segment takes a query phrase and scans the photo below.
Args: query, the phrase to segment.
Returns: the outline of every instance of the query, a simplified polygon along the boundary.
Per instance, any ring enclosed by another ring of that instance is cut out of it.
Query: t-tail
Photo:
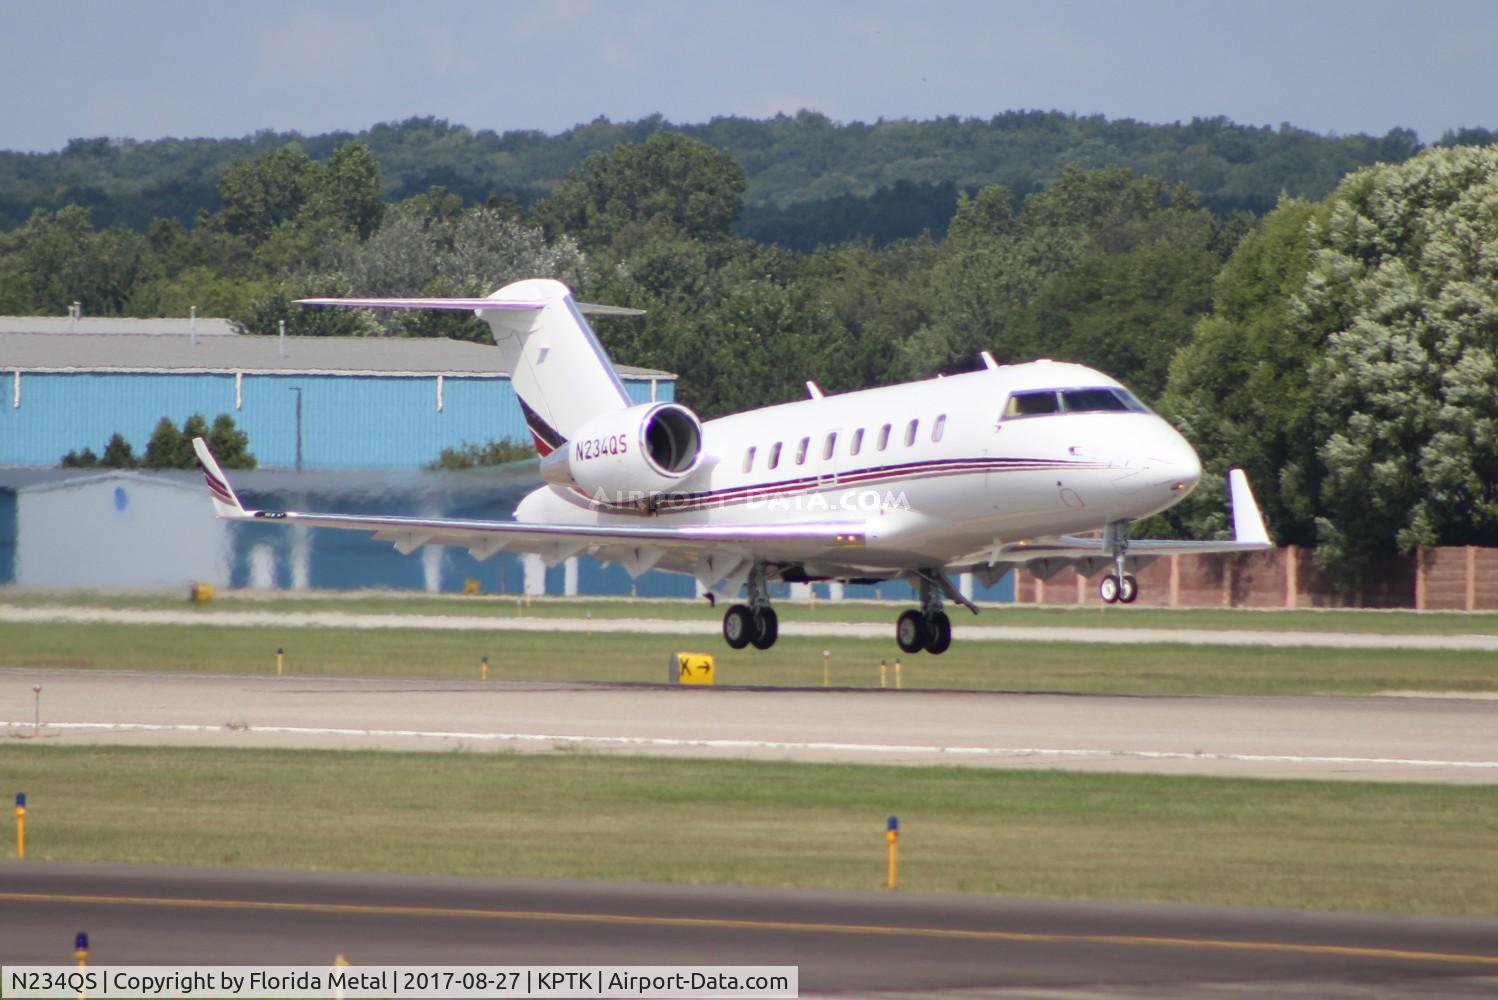
[[[510,283],[484,298],[314,298],[299,300],[304,305],[367,308],[472,310],[490,326],[499,354],[499,366],[512,373],[512,381],[539,454],[544,458],[599,416],[632,406],[626,389],[584,314],[641,315],[641,310],[576,302],[563,282],[538,277]]]

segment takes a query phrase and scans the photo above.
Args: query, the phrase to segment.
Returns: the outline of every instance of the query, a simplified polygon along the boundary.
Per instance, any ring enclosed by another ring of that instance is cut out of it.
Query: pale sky
[[[1163,123],[1222,115],[1243,124],[1277,126],[1282,122],[1319,132],[1382,134],[1395,126],[1412,127],[1426,143],[1461,125],[1498,128],[1498,3],[1493,0],[1232,0],[1051,0],[1047,2],[870,0],[715,2],[711,0],[468,0],[228,3],[217,0],[0,0],[0,149],[46,152],[74,137],[242,136],[258,130],[351,131],[416,115],[434,115],[475,129],[560,131],[600,116],[623,122],[659,112],[675,123],[699,123],[720,115],[762,117],[809,107],[841,122],[954,115],[984,118],[1013,109],[1044,109]]]

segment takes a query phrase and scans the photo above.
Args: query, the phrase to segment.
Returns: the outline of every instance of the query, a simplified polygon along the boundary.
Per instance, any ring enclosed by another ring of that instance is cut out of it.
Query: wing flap
[[[562,524],[244,509],[203,438],[192,439],[216,513],[221,518],[240,521],[272,521],[316,527],[368,531],[378,540],[391,542],[406,555],[427,544],[465,547],[482,559],[504,549],[532,552],[559,561],[587,550],[608,549],[634,554],[621,560],[647,569],[673,550],[693,554],[741,550],[750,546],[773,557],[804,558],[829,551],[863,547],[866,535],[863,522],[750,524],[746,525]]]

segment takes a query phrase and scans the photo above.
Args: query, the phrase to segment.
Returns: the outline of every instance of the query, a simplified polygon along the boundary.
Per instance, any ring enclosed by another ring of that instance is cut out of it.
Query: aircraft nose
[[[1114,486],[1120,493],[1131,494],[1146,489],[1168,489],[1173,496],[1183,497],[1193,491],[1201,476],[1200,458],[1187,440],[1162,420],[1148,432],[1142,429],[1133,440],[1130,459],[1125,463],[1124,474],[1115,480]]]
[[[1178,442],[1169,455],[1161,459],[1159,468],[1172,491],[1183,496],[1190,493],[1199,482],[1202,472],[1199,456],[1188,442],[1176,432],[1172,431]]]

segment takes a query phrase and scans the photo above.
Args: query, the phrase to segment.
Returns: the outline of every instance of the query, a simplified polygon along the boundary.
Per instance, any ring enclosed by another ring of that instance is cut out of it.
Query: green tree
[[[183,433],[169,417],[162,416],[148,440],[146,450],[140,462],[141,466],[148,469],[172,469],[184,467],[183,462],[184,450],[190,450],[190,445],[184,437]]]
[[[1186,340],[1189,327],[1206,308],[1205,286],[1216,267],[1217,224],[1189,190],[1118,168],[1087,170],[1069,167],[1053,184],[1028,196],[1016,216],[1008,190],[996,186],[960,200],[934,269],[934,321],[904,346],[904,372],[914,374],[971,366],[978,352],[987,349],[1003,360],[1025,360],[1044,355],[1095,364],[1144,389],[1162,385],[1170,352]]]
[[[247,238],[252,245],[264,241],[278,225],[289,222],[297,216],[315,184],[315,165],[299,145],[293,143],[251,159],[242,159],[231,162],[220,175],[218,186],[222,207],[218,215],[219,222],[227,232]]]
[[[1433,149],[1397,166],[1371,168],[1348,177],[1332,196],[1318,227],[1310,270],[1294,305],[1294,317],[1305,336],[1325,345],[1308,372],[1311,395],[1317,402],[1318,473],[1298,486],[1317,507],[1318,561],[1352,581],[1365,579],[1376,554],[1423,545],[1498,542],[1498,277],[1494,253],[1498,239],[1498,146]]]
[[[595,153],[535,211],[551,236],[567,233],[580,239],[586,249],[609,244],[628,231],[643,225],[663,226],[689,238],[702,239],[723,236],[741,212],[746,180],[742,169],[732,156],[677,132],[658,132],[641,143],[620,145],[608,153]]]
[[[254,469],[258,462],[250,452],[247,433],[238,429],[232,416],[228,414],[219,414],[205,434],[201,434],[202,418],[197,416],[188,419],[188,442],[194,436],[204,436],[210,448],[221,467],[232,469]],[[188,465],[196,464],[195,454]]]
[[[365,143],[355,140],[340,145],[326,163],[314,172],[307,201],[303,211],[334,220],[361,239],[366,239],[378,229],[385,207],[381,200],[382,180],[380,163]]]
[[[60,466],[64,468],[90,468],[97,467],[100,463],[100,458],[89,448],[85,447],[80,451],[71,450],[64,455],[60,462]]]
[[[497,466],[537,458],[533,445],[507,440],[492,440],[481,445],[466,442],[460,446],[441,449],[438,459],[427,465],[426,469],[448,471]]]
[[[1217,311],[1173,364],[1168,402],[1213,468],[1240,462],[1270,486],[1263,498],[1280,541],[1317,543],[1317,561],[1352,588],[1367,581],[1380,556],[1422,545],[1498,542],[1498,286],[1492,262],[1498,234],[1498,147],[1431,149],[1402,164],[1368,169],[1348,177],[1320,206],[1287,201],[1241,244],[1216,286]]]
[[[1219,260],[1202,247],[1147,244],[1125,252],[1092,255],[1047,283],[1028,306],[1019,310],[1008,331],[1007,346],[1011,355],[1026,357],[1048,354],[1087,363],[1124,379],[1145,399],[1156,399],[1165,386],[1171,360],[1179,348],[1190,340],[1194,324],[1209,308],[1212,283],[1219,270]]]
[[[1316,461],[1313,422],[1314,402],[1306,375],[1319,350],[1319,340],[1304,335],[1291,321],[1292,304],[1310,265],[1313,204],[1287,199],[1241,242],[1214,282],[1212,313],[1198,323],[1189,342],[1174,357],[1160,408],[1200,450],[1206,472],[1202,486],[1175,515],[1181,530],[1204,538],[1226,529],[1224,480],[1226,469],[1237,465],[1248,473],[1274,537],[1283,544],[1315,544],[1314,507],[1303,502],[1303,491],[1283,484],[1303,481]]]
[[[129,442],[120,433],[115,433],[109,440],[99,461],[99,466],[107,468],[136,468],[139,463]]]

